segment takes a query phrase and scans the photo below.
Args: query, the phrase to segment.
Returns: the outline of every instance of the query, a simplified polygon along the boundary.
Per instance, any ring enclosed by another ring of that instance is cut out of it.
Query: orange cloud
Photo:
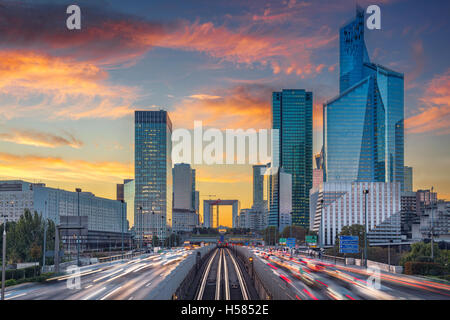
[[[229,29],[224,26],[216,26],[210,22],[201,24],[197,22],[192,24],[185,23],[178,29],[158,39],[152,38],[152,45],[163,47],[183,50],[204,52],[215,58],[240,64],[248,64],[259,63],[264,66],[271,66],[275,74],[282,72],[289,74],[293,72],[297,74],[310,74],[318,68],[319,72],[324,66],[320,65],[316,66],[312,63],[311,58],[314,50],[326,46],[336,39],[337,35],[328,35],[325,28],[316,34],[307,36],[287,33],[281,34],[274,31],[270,33],[260,33],[251,31],[251,25],[233,30]]]
[[[107,182],[122,181],[123,177],[132,176],[134,166],[130,163],[124,163],[113,161],[105,161],[91,162],[83,160],[68,160],[57,157],[47,157],[36,155],[17,155],[0,152],[0,170],[2,178],[17,179],[34,180],[38,177],[39,179],[66,182],[66,183],[83,181],[92,182]]]
[[[172,121],[176,127],[192,128],[195,120],[199,120],[203,121],[203,126],[210,126],[218,128],[253,128],[257,129],[262,128],[268,128],[271,126],[270,105],[272,88],[262,85],[238,85],[228,89],[220,90],[217,95],[218,99],[205,99],[201,100],[186,99],[176,106],[171,114]]]
[[[417,133],[432,132],[439,135],[450,134],[450,68],[442,75],[440,75],[431,80],[426,88],[424,96],[420,99],[424,105],[419,109],[419,113],[405,120],[405,127],[408,133]]]
[[[0,51],[0,95],[9,98],[0,103],[0,114],[8,118],[25,115],[44,115],[48,117],[68,117],[77,119],[85,117],[100,117],[117,118],[132,112],[131,104],[137,95],[136,90],[129,87],[107,84],[108,73],[96,66],[87,62],[81,62],[68,58],[60,58],[28,51]]]
[[[68,146],[74,148],[80,148],[83,144],[83,142],[77,139],[72,135],[68,133],[65,133],[65,136],[60,136],[48,133],[41,132],[33,130],[23,130],[13,129],[6,133],[0,133],[0,140],[1,140],[18,144],[29,145],[33,146],[42,147],[54,148],[62,146]]]

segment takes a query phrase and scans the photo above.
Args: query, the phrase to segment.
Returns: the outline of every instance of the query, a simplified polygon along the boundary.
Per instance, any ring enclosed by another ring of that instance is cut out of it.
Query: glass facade
[[[172,214],[172,165],[171,154],[172,144],[171,140],[172,128],[172,124],[167,111],[135,111],[135,218],[135,222],[138,226],[137,231],[143,232],[144,236],[155,235],[162,239],[166,238],[167,225],[171,226]],[[146,219],[139,219],[138,214],[146,215]]]
[[[312,92],[308,92],[302,89],[284,89],[280,92],[273,92],[272,101],[272,123],[273,129],[279,129],[279,156],[280,166],[287,173],[292,175],[292,224],[301,226],[308,227],[309,221],[309,191],[312,186],[312,115],[313,97]],[[275,200],[279,201],[280,197],[272,194],[272,203],[269,208],[271,214],[279,210],[280,206]],[[278,179],[273,179],[272,183],[279,183]],[[275,187],[272,193],[280,189]],[[272,221],[269,214],[269,226]]]
[[[324,169],[324,181],[331,182],[339,181],[354,182],[400,182],[403,191],[404,145],[404,75],[370,62],[364,41],[364,11],[358,8],[356,18],[341,28],[340,33],[340,95],[324,104],[324,156],[325,160]]]

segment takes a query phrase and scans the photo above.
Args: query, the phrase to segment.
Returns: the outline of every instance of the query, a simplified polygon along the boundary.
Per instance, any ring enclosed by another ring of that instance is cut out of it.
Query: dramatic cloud
[[[337,38],[337,34],[326,27],[313,31],[301,32],[297,29],[266,28],[251,24],[251,20],[240,26],[230,28],[225,25],[216,25],[211,22],[200,23],[181,20],[165,23],[144,20],[136,17],[117,13],[95,6],[83,6],[83,25],[81,31],[69,31],[65,26],[65,6],[50,4],[46,5],[16,4],[8,2],[0,13],[0,20],[5,21],[0,26],[0,43],[7,43],[9,48],[40,50],[61,56],[70,56],[100,65],[132,64],[145,53],[155,47],[160,47],[205,53],[220,60],[249,65],[255,63],[271,67],[274,73],[296,74],[303,76],[319,72],[325,67],[312,61],[314,50],[325,47]],[[266,12],[266,18],[271,12]]]
[[[1,140],[18,144],[28,145],[40,147],[57,148],[55,147],[68,146],[74,148],[79,148],[83,146],[83,142],[74,137],[72,134],[66,132],[62,135],[56,135],[48,133],[31,130],[25,130],[13,129],[8,132],[4,133],[0,133],[0,140]]]
[[[176,106],[171,113],[172,121],[176,127],[192,128],[195,120],[199,120],[203,121],[203,126],[209,126],[223,129],[228,128],[269,128],[271,125],[270,109],[271,93],[273,89],[267,86],[258,84],[250,85],[237,85],[232,88],[217,90],[217,99],[186,99]]]
[[[0,80],[0,115],[9,118],[20,116],[43,116],[50,118],[64,117],[76,119],[87,117],[99,117],[116,118],[121,117],[131,112],[131,104],[138,94],[134,88],[116,85],[112,85],[107,82],[108,74],[98,67],[90,63],[75,61],[70,58],[63,58],[27,51],[0,51],[0,72],[2,76]]]
[[[94,181],[98,182],[115,181],[122,181],[124,177],[131,176],[133,172],[133,167],[131,163],[123,163],[115,161],[111,161],[91,162],[83,160],[69,160],[57,157],[48,157],[36,155],[18,155],[0,152],[0,171],[2,177],[11,178],[18,178],[32,180],[39,176],[39,179],[66,182]]]
[[[439,135],[446,134],[450,134],[450,68],[443,74],[437,76],[429,82],[424,95],[420,100],[423,104],[418,113],[407,119],[405,125],[407,132],[412,133],[417,133],[432,132]]]

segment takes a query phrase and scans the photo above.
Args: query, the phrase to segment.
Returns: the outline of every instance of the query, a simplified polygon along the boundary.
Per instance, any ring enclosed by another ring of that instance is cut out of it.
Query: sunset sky
[[[285,88],[303,88],[314,93],[314,153],[319,152],[322,145],[322,103],[338,94],[338,28],[354,16],[356,1],[352,0],[332,1],[247,1],[243,0],[213,1],[190,0],[180,1],[61,1],[0,1],[0,179],[19,179],[44,182],[49,186],[72,190],[78,187],[102,197],[115,198],[115,184],[134,176],[134,110],[168,110],[175,128],[192,128],[194,120],[202,120],[205,127],[255,129],[270,128],[271,92]],[[445,13],[450,12],[450,1],[362,0],[358,4],[364,8],[373,3],[381,7],[381,30],[366,30],[366,43],[371,60],[405,74],[405,164],[414,168],[414,189],[435,187],[441,198],[450,199],[450,86],[449,37],[450,23]],[[200,200],[209,199],[201,195],[213,194],[222,199],[240,199],[242,209],[251,206],[252,190],[252,171],[249,165],[196,166]],[[82,12],[82,29],[70,31],[66,27],[66,7],[71,4],[79,4]],[[230,209],[225,209],[221,224],[231,225]]]

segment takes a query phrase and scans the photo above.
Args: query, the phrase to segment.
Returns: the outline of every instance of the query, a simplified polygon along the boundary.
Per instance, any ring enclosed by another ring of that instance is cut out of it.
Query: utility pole
[[[433,262],[434,260],[434,213],[433,194],[434,189],[432,186],[430,196],[431,218],[431,258]]]
[[[142,250],[143,240],[143,221],[142,206],[139,206],[140,220],[141,224],[140,222],[141,227],[140,225],[141,232],[139,233],[141,233],[140,238],[140,247],[139,245],[140,251]]]
[[[121,241],[122,259],[123,261],[124,257],[124,229],[123,231],[124,225],[124,202],[125,201],[121,200],[121,236],[122,234]]]
[[[79,268],[80,264],[80,229],[78,229],[77,240],[76,238],[77,244],[77,265]],[[80,188],[76,188],[76,190],[78,198],[77,203],[78,219],[79,227],[81,227],[80,212],[80,194],[81,190]]]
[[[46,242],[47,224],[47,201],[45,201],[44,204],[45,204],[44,213],[44,231],[43,248],[43,262],[42,266],[44,271],[46,260]]]
[[[55,226],[55,250],[54,257],[55,273],[58,274],[59,272],[59,228],[56,224]]]
[[[366,188],[363,192],[365,200],[364,208],[365,214],[365,241],[364,254],[365,266],[367,269],[367,235],[368,231],[367,212],[367,196],[369,192],[368,188],[367,190]]]
[[[4,300],[5,298],[5,283],[6,263],[6,216],[2,216],[4,217],[3,228],[3,232],[2,251],[2,285],[1,292],[2,298],[0,299]]]

